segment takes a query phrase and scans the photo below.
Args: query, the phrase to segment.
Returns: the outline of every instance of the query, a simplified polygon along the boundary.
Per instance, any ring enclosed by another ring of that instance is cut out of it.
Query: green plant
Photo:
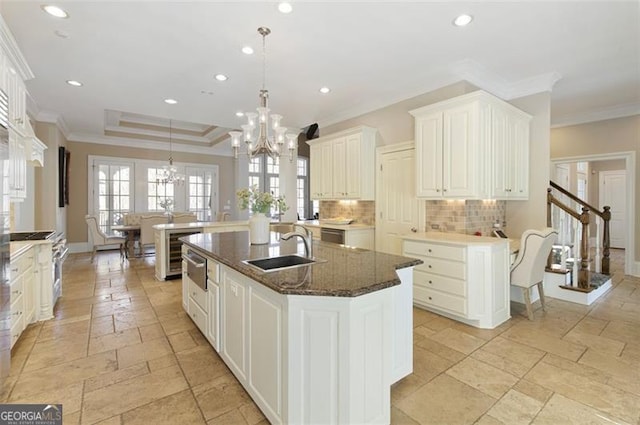
[[[284,196],[275,197],[270,193],[264,192],[260,192],[256,186],[242,189],[237,191],[238,203],[239,208],[242,210],[250,209],[254,213],[268,213],[273,205],[281,212],[287,211],[288,207],[285,202]]]

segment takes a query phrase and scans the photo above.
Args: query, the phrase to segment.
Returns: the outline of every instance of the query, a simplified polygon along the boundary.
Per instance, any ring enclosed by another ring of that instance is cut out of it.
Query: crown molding
[[[70,131],[63,117],[56,113],[49,111],[40,111],[34,116],[36,121],[48,123],[55,124],[62,133],[67,141],[69,138]]]
[[[96,135],[87,133],[80,133],[74,132],[65,137],[71,142],[98,144],[110,146],[116,146],[141,149],[147,149],[169,151],[170,149],[166,142],[157,142],[146,140],[132,139],[117,137]],[[227,143],[221,143],[213,147],[204,146],[206,147],[189,145],[173,144],[172,151],[177,152],[211,155],[229,157],[233,156],[229,140]]]
[[[539,93],[552,91],[553,87],[563,76],[557,72],[551,72],[530,77],[516,81],[511,81],[481,64],[471,59],[466,59],[452,64],[451,69],[454,75],[473,84],[479,88],[505,100],[509,100]]]
[[[29,80],[34,78],[34,75],[27,62],[20,50],[14,38],[2,16],[0,14],[0,45],[4,50],[19,76],[21,77],[23,81]]]
[[[550,128],[556,128],[582,124],[593,122],[626,117],[637,115],[640,115],[640,102],[636,102],[634,103],[614,106],[591,111],[573,114],[569,114],[554,118]]]

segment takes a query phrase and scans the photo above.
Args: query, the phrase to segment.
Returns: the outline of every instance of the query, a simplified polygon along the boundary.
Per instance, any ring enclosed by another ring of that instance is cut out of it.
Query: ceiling
[[[41,11],[42,1],[1,1],[0,11],[36,78],[26,82],[31,113],[36,117],[58,117],[69,140],[118,144],[117,140],[147,146],[168,141],[168,121],[172,119],[174,149],[198,152],[229,153],[226,132],[245,123],[235,112],[255,110],[262,81],[261,37],[256,31],[259,26],[269,26],[273,33],[266,38],[266,80],[272,112],[283,114],[283,125],[297,130],[316,122],[322,127],[371,111],[464,79],[507,100],[552,88],[552,125],[563,125],[640,113],[640,1],[518,1],[490,2],[294,1],[292,14],[278,13],[276,2],[160,1],[57,1],[69,14],[69,19],[56,19]],[[464,29],[453,26],[451,21],[461,13],[474,15],[474,21]],[[244,45],[251,45],[256,53],[247,56],[240,51]],[[70,87],[65,80],[81,80],[83,87]],[[220,72],[230,77],[222,83],[213,77]],[[179,100],[175,106],[162,102],[166,97]],[[332,89],[327,95],[318,91],[323,85]]]

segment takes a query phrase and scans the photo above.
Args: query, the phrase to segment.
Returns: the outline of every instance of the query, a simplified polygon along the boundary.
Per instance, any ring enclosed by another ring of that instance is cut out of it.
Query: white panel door
[[[415,151],[416,160],[420,165],[416,170],[416,196],[432,198],[442,197],[442,169],[443,165],[442,156],[442,113],[439,112],[428,116],[416,118]]]
[[[402,255],[402,241],[399,236],[423,228],[420,224],[420,209],[424,204],[417,198],[415,190],[415,151],[412,147],[397,151],[380,153],[378,157],[379,164],[377,168],[376,237],[376,250],[397,255]]]
[[[476,197],[476,188],[478,176],[476,172],[476,146],[478,142],[478,121],[476,105],[471,104],[448,110],[443,113],[443,163],[442,167],[443,173],[443,198],[462,198],[467,197],[472,198]]]
[[[623,170],[615,171],[603,171],[599,173],[600,191],[600,208],[607,206],[611,206],[610,237],[610,247],[615,248],[626,248],[626,235],[627,231],[625,218],[626,208],[626,172]]]
[[[347,152],[346,143],[346,138],[338,138],[333,143],[333,148],[332,158],[328,160],[331,161],[333,165],[333,172],[329,174],[332,175],[332,184],[333,198],[339,199],[346,198],[347,194],[346,156]]]

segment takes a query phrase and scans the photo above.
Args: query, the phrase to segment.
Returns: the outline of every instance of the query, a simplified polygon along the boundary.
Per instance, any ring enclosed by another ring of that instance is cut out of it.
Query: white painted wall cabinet
[[[342,199],[365,200],[375,200],[374,184],[375,178],[375,152],[377,141],[377,129],[362,126],[308,141],[310,148],[311,173],[310,190],[312,199],[338,200]]]
[[[415,118],[416,176],[417,197],[424,199],[528,199],[529,149],[529,128],[530,116],[507,103],[483,91],[478,91],[410,111]]]

